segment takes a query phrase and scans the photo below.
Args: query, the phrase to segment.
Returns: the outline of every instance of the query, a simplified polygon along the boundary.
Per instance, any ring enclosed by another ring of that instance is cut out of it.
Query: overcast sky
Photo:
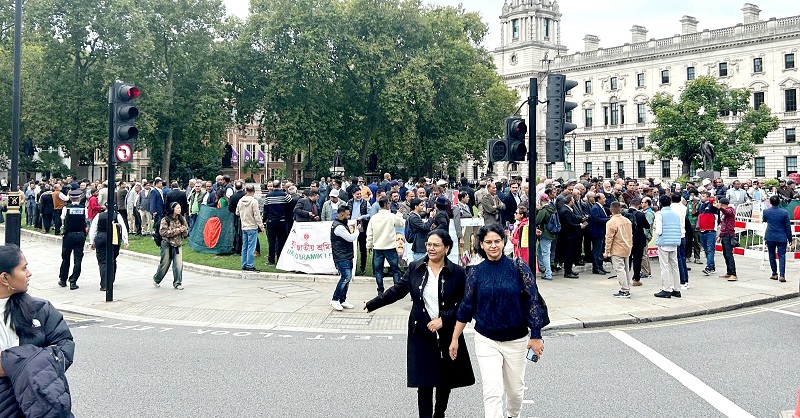
[[[693,0],[671,0],[660,2],[649,0],[618,0],[613,2],[593,0],[560,0],[559,4],[562,15],[562,43],[566,45],[571,53],[583,50],[583,38],[587,33],[600,37],[600,46],[604,48],[618,46],[631,41],[630,28],[634,25],[645,26],[648,31],[648,38],[664,38],[680,33],[680,20],[683,15],[693,16],[699,21],[698,30],[723,28],[733,26],[743,21],[741,9],[745,1],[735,2],[716,0],[697,1]],[[499,18],[502,8],[502,0],[434,0],[429,3],[444,5],[455,5],[462,4],[466,10],[479,12],[485,22],[489,24],[490,31],[484,42],[489,51],[499,46]],[[772,17],[779,18],[800,15],[800,2],[787,0],[758,0],[753,2],[761,8],[760,18],[765,21]],[[245,18],[248,12],[249,0],[223,0],[230,13]]]

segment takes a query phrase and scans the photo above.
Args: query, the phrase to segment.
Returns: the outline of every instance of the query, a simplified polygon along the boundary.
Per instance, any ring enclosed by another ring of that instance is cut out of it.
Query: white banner
[[[322,222],[294,222],[276,266],[279,270],[301,272],[309,274],[327,274],[334,275],[338,274],[333,259],[330,238],[331,220]]]

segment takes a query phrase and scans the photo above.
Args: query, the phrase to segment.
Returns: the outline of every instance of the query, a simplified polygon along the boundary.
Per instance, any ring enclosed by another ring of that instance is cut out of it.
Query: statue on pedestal
[[[715,154],[714,145],[709,141],[703,139],[700,146],[700,150],[702,155],[703,161],[703,166],[704,170],[709,171],[713,171]]]
[[[222,167],[225,168],[232,168],[232,164],[231,160],[232,160],[233,149],[231,145],[230,144],[226,144],[225,146],[225,150],[224,154],[222,158]]]

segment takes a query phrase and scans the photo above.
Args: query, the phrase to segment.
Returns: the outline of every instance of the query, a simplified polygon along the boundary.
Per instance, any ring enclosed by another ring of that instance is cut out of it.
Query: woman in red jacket
[[[529,260],[529,255],[528,247],[530,244],[526,238],[527,236],[522,234],[528,234],[528,226],[529,222],[528,215],[528,209],[524,206],[519,206],[515,212],[514,216],[516,221],[514,226],[513,233],[511,237],[511,241],[513,245],[515,258],[521,258],[526,264],[530,265]],[[523,241],[526,244],[523,248]]]

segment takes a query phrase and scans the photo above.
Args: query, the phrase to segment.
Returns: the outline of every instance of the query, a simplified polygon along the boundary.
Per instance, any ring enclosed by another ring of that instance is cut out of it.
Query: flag
[[[244,161],[245,163],[249,162],[252,158],[252,154],[250,153],[248,149],[245,149],[244,156]]]
[[[265,164],[265,155],[263,151],[264,150],[259,150],[258,153],[258,165],[260,166],[264,166]]]
[[[231,161],[232,165],[240,163],[239,162],[239,153],[235,150],[233,150],[231,158]]]

